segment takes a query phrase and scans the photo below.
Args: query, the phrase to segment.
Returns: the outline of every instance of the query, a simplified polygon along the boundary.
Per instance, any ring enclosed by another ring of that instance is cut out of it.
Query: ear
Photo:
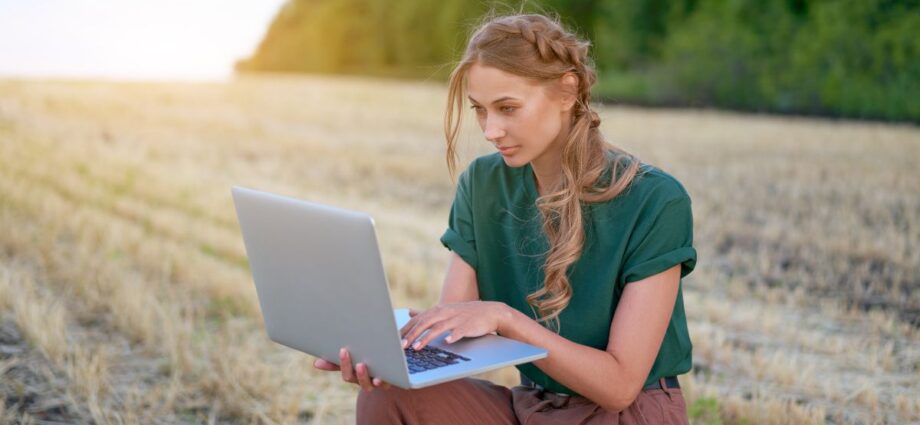
[[[562,108],[563,112],[571,110],[576,103],[579,83],[577,75],[571,72],[566,72],[560,79],[563,95],[561,96]]]

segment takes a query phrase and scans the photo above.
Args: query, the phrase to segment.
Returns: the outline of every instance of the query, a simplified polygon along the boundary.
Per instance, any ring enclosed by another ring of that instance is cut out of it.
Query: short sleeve
[[[472,193],[470,169],[466,169],[459,178],[454,200],[448,217],[448,227],[440,239],[441,243],[447,248],[459,255],[465,262],[475,269],[477,265],[477,258],[473,224]]]
[[[692,228],[693,224],[690,198],[686,195],[663,203],[661,207],[655,208],[642,220],[638,222],[635,231],[628,244],[622,274],[624,284],[641,280],[667,270],[677,264],[681,264],[681,279],[694,269],[697,258],[696,250],[692,245],[693,233]]]

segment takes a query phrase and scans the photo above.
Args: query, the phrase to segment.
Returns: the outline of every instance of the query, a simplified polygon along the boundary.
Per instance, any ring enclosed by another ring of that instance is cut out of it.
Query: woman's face
[[[550,98],[545,87],[522,77],[476,63],[472,65],[467,74],[468,96],[485,137],[490,142],[499,150],[506,164],[512,167],[519,167],[533,161],[558,160],[564,142],[563,123],[567,123],[567,115],[571,105],[563,100]]]

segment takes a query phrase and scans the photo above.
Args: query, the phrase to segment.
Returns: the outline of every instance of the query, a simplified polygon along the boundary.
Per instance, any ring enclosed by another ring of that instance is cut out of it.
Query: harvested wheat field
[[[353,423],[357,387],[312,368],[312,357],[270,342],[265,334],[230,194],[230,185],[237,184],[364,211],[374,215],[395,305],[427,308],[437,301],[448,252],[439,243],[454,189],[443,160],[442,114],[447,90],[439,84],[328,77],[244,76],[228,83],[124,83],[68,81],[0,81],[0,423],[170,424],[175,423]],[[916,126],[752,115],[693,110],[655,110],[602,107],[602,130],[611,140],[681,179],[693,198],[698,267],[683,283],[694,348],[694,371],[681,379],[694,424],[920,423],[920,130]],[[465,160],[490,151],[477,127],[467,119]],[[509,368],[481,376],[509,386],[517,384],[517,370]]]

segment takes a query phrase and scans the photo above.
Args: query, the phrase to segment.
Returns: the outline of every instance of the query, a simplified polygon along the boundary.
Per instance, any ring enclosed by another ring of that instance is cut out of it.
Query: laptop
[[[376,237],[373,219],[367,214],[235,186],[232,194],[267,334],[273,341],[339,365],[339,348],[349,349],[354,364],[361,362],[367,364],[370,375],[403,388],[421,388],[508,366],[529,362],[546,357],[549,353],[544,349],[493,334],[459,340],[450,344],[444,342],[449,330],[434,339],[422,350],[402,349],[399,329],[409,321],[408,308],[393,309]]]

